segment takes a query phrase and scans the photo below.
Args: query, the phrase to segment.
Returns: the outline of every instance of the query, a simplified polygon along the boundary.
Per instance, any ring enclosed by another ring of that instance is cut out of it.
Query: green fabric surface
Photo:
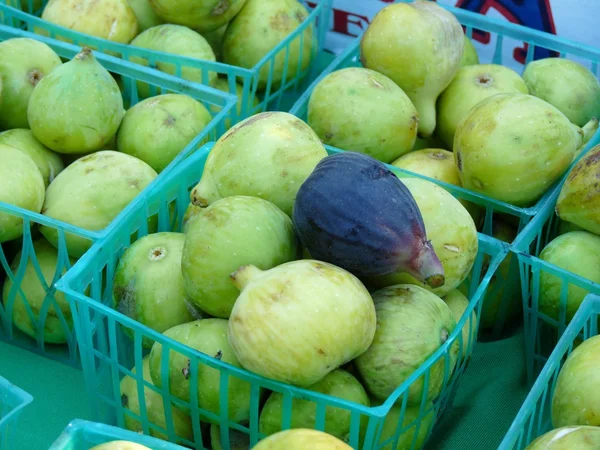
[[[526,395],[523,336],[521,331],[501,341],[478,343],[469,366],[461,380],[453,408],[448,410],[429,441],[426,450],[496,450],[517,413]],[[35,400],[24,410],[19,422],[15,441],[11,443],[8,450],[46,450],[73,418],[90,419],[82,372],[0,342],[0,374],[32,395]]]

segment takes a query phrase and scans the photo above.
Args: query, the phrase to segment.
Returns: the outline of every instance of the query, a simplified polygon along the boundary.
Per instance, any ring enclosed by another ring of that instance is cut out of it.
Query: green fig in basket
[[[527,86],[518,73],[504,66],[493,64],[483,64],[464,67],[459,70],[450,84],[438,98],[437,107],[437,124],[436,133],[444,142],[447,149],[452,149],[457,126],[469,113],[472,107],[484,99],[499,93],[528,93]]]
[[[28,116],[30,127],[35,137],[46,146],[59,153],[76,154],[86,153],[101,149],[105,144],[111,140],[117,131],[124,114],[123,101],[118,85],[109,72],[97,61],[89,48],[85,48],[70,61],[58,67],[40,81],[31,95],[28,108]]]
[[[113,307],[122,313],[160,333],[174,326],[201,318],[201,314],[191,304],[184,288],[184,281],[181,270],[181,260],[185,236],[180,233],[163,232],[148,235],[138,240],[127,249],[119,261],[115,273],[113,288]],[[152,346],[152,342],[144,336],[143,345],[148,348]],[[130,327],[123,327],[125,333],[133,337]]]
[[[205,38],[195,31],[184,26],[169,24],[162,24],[148,29],[141,33],[131,42],[131,46],[138,47],[159,52],[165,53],[212,62],[216,60],[214,52]],[[216,72],[203,73],[202,69],[193,67],[187,64],[182,64],[180,73],[174,63],[166,62],[169,58],[159,58],[156,62],[151,62],[156,69],[171,75],[175,75],[192,82],[210,84],[218,77]],[[147,83],[137,81],[138,93],[141,98],[145,98],[161,93],[153,90]],[[148,59],[137,56],[132,56],[131,61],[145,66],[149,65]]]
[[[29,129],[12,129],[0,133],[0,144],[6,144],[14,147],[20,150],[32,158],[42,175],[46,187],[64,168],[64,164],[60,156],[46,147],[37,140]]]
[[[62,344],[67,342],[73,324],[70,306],[63,293],[56,290],[52,285],[76,262],[70,257],[68,261],[59,259],[58,251],[44,239],[41,238],[33,242],[33,247],[36,263],[32,260],[33,256],[30,254],[23,276],[18,286],[15,286],[11,280],[7,279],[4,285],[2,298],[5,309],[12,308],[12,321],[19,330],[35,339],[38,333],[38,324],[43,326],[43,339],[45,343]],[[21,262],[22,251],[16,255],[11,267],[13,274],[17,274]],[[45,282],[40,281],[37,269],[38,267]],[[45,307],[47,310],[43,317],[39,317]],[[31,310],[33,317],[29,315],[28,306]]]
[[[145,408],[148,423],[161,428],[167,431],[167,420],[162,395],[149,387],[137,382],[133,377],[125,376],[120,383],[121,405],[136,416],[142,417],[139,399],[138,391],[143,389],[144,393]],[[170,410],[172,415],[174,430],[177,436],[188,441],[193,441],[193,429],[189,415],[177,408],[173,407]],[[126,429],[137,432],[142,433],[143,429],[141,422],[128,414],[124,414],[124,424]],[[142,359],[143,378],[145,382],[152,384],[150,372],[150,357],[149,355]],[[150,435],[164,440],[168,440],[168,436],[154,428],[150,428]],[[134,376],[136,372],[135,367],[131,371]]]
[[[2,81],[2,101],[0,105],[0,129],[4,130],[16,128],[29,128],[29,122],[27,116],[27,110],[31,94],[39,82],[54,69],[62,64],[60,57],[46,44],[30,38],[13,38],[0,42],[0,77]]]
[[[306,388],[308,390],[335,397],[351,402],[370,407],[370,401],[362,385],[353,375],[341,369],[331,372],[318,382]],[[282,424],[284,409],[284,395],[278,392],[272,392],[262,409],[259,422],[259,432],[268,436],[282,430]],[[351,424],[351,412],[347,409],[327,407],[325,417],[325,432],[348,442]],[[293,399],[291,413],[291,428],[306,428],[310,429],[316,427],[317,405],[313,400]]]
[[[530,62],[526,67],[523,73],[523,78],[528,87],[531,94],[553,105],[559,110],[573,123],[582,127],[593,118],[600,119],[600,82],[589,69],[577,62],[569,59],[554,57]]]
[[[168,368],[166,372],[161,368],[163,345],[155,341],[150,354],[150,372],[153,383],[158,387],[163,386],[163,372],[168,373],[170,393],[183,401],[190,402],[191,389],[190,382],[197,382],[198,406],[215,414],[220,415],[220,395],[221,383],[219,370],[199,362],[197,368],[197,380],[192,375],[190,359],[173,349],[169,349]],[[164,332],[164,335],[211,357],[237,367],[241,367],[240,363],[228,341],[228,321],[224,319],[210,318],[178,325]],[[231,375],[228,382],[228,411],[230,420],[237,422],[249,419],[251,394],[250,389],[250,383]],[[203,418],[206,422],[214,422],[208,418]]]
[[[307,69],[312,60],[316,45],[313,24],[308,25],[299,33],[292,38],[288,37],[301,26],[309,14],[305,6],[297,0],[246,0],[245,5],[236,17],[230,22],[223,38],[222,57],[224,63],[248,69],[252,69],[279,44],[286,39],[290,41],[285,47],[280,49],[275,57],[262,65],[259,72],[258,89],[265,89],[269,80],[271,84],[271,90],[277,89],[281,85],[285,73],[287,83]]]
[[[301,429],[291,429],[279,432],[260,441],[252,450],[279,450],[283,449],[290,450],[304,450],[308,449],[317,450],[352,450],[352,448],[341,440],[327,433],[311,429]]]
[[[216,317],[229,318],[240,291],[231,282],[230,275],[243,265],[252,264],[265,270],[296,259],[297,253],[297,241],[291,219],[270,202],[256,197],[234,196],[220,200],[201,210],[186,226],[181,265],[184,285],[190,300],[202,310]]]
[[[533,441],[525,450],[595,450],[600,448],[600,427],[592,426],[566,426],[555,429],[544,434]]]
[[[307,122],[325,144],[348,150],[361,152],[387,163],[412,150],[417,135],[418,114],[410,99],[391,79],[375,71],[358,67],[350,67],[332,72],[320,81],[314,89],[309,99]]]
[[[559,236],[550,242],[540,254],[540,259],[560,268],[585,278],[596,283],[600,283],[600,237],[586,231],[573,231]],[[562,305],[566,306],[566,321],[569,322],[573,317],[587,294],[588,290],[569,282],[566,291],[566,298],[562,299],[563,285],[566,281],[562,281],[561,277],[542,270],[539,281],[539,311],[555,320],[559,320],[560,309]]]
[[[129,5],[128,0],[49,0],[43,11],[41,18],[47,22],[67,28],[74,31],[120,43],[127,44],[138,34],[139,28],[134,10]],[[72,40],[63,36],[58,31],[57,38],[68,42]],[[44,30],[40,30],[44,35],[49,34]]]
[[[162,18],[165,22],[182,25],[195,29],[201,32],[216,30],[232,20],[244,6],[245,0],[151,0],[150,3],[157,15]]]
[[[128,4],[133,10],[137,20],[139,31],[140,33],[144,31],[149,28],[159,25],[163,23],[162,19],[158,17],[151,5],[151,0],[127,0]]]
[[[460,360],[467,360],[469,359],[476,341],[477,329],[477,317],[475,311],[473,310],[463,326],[462,331],[462,347],[460,355]],[[459,323],[469,306],[469,300],[460,290],[455,289],[442,298],[450,309],[457,323]]]
[[[364,34],[361,43],[361,58],[363,66],[381,73],[389,77],[409,96],[419,113],[418,133],[422,137],[430,137],[436,127],[436,116],[435,105],[437,97],[450,83],[459,69],[464,49],[464,35],[461,25],[453,14],[434,2],[418,0],[410,3],[395,3],[386,7],[377,13]]]
[[[16,206],[38,213],[42,208],[45,196],[45,187],[43,178],[38,168],[32,158],[14,147],[4,144],[0,144],[0,202]],[[20,237],[23,233],[23,220],[21,216],[5,212],[0,212],[0,244]]]
[[[579,150],[589,139],[598,127],[598,121],[594,119],[582,129],[571,123],[564,114],[548,103],[533,96],[520,93],[495,94],[483,100],[473,107],[457,127],[453,144],[456,164],[460,172],[463,187],[517,206],[528,206],[536,202],[569,167]]]
[[[121,440],[115,440],[109,442],[92,447],[90,450],[153,450],[148,447],[134,442]]]
[[[291,215],[294,202],[299,188],[312,172],[319,161],[328,155],[318,137],[310,127],[293,115],[283,112],[265,112],[250,117],[234,126],[218,140],[209,154],[204,169],[201,180],[191,193],[191,202],[197,206],[205,207],[218,199],[234,195],[254,196],[269,200],[287,214]]]
[[[79,159],[70,165],[57,176],[47,189],[42,215],[91,231],[98,231],[103,229],[149,184],[153,181],[157,174],[151,167],[137,158],[114,151],[100,151]],[[67,232],[65,236],[69,255],[79,258],[91,247],[91,241],[83,237]],[[42,233],[56,248],[59,244],[59,234],[56,228],[44,225],[39,228]]]
[[[600,192],[598,187],[600,179],[600,145],[597,145],[588,152],[572,169],[563,185],[556,204],[556,212],[561,219],[600,236]]]
[[[464,50],[460,65],[462,67],[466,66],[479,64],[479,58],[476,50],[472,40],[465,35],[464,39],[465,41],[464,46]]]
[[[313,260],[301,260],[280,265],[264,272],[252,265],[242,267],[232,275],[233,281],[241,292],[234,306],[229,323],[229,341],[240,362],[246,369],[268,378],[304,387],[312,385],[340,366],[350,361],[365,351],[373,340],[376,325],[375,310],[371,296],[359,280],[347,271],[327,263]]]
[[[414,285],[395,285],[373,293],[373,299],[377,313],[377,326],[374,339],[368,350],[354,360],[354,365],[368,392],[377,399],[384,401],[404,382],[433,354],[446,343],[456,324],[453,313],[444,301],[431,292]],[[442,356],[428,368],[429,376],[425,398],[433,401],[442,391],[446,363],[445,358],[449,358],[449,373],[445,376],[450,377],[456,365],[459,349],[457,340],[449,348],[446,356]],[[408,392],[408,406],[420,406],[425,386],[424,374],[410,385]]]
[[[186,95],[176,94],[166,94],[152,97],[138,103],[126,112],[117,135],[117,147],[118,151],[134,156],[144,161],[159,173],[167,167],[169,163],[183,151],[186,147],[212,120],[212,116],[202,103]]]
[[[569,355],[559,373],[552,398],[552,407],[551,412],[552,424],[555,428],[572,425],[583,425],[600,426],[600,397],[598,363],[600,359],[600,336],[593,336],[582,343]]]

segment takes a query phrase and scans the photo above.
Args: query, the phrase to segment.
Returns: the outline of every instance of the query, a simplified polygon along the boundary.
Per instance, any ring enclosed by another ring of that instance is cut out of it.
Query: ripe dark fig
[[[354,152],[344,152],[329,156],[320,161],[312,173],[300,188],[295,201],[293,212],[293,221],[301,241],[313,258],[334,264],[359,276],[371,276],[402,272],[409,273],[416,279],[433,287],[442,286],[445,282],[443,266],[427,238],[422,216],[412,195],[396,175],[382,163],[369,156]]]

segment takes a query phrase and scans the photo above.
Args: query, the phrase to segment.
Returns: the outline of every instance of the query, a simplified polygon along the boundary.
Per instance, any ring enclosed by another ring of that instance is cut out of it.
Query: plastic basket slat
[[[563,55],[578,58],[598,75],[598,63],[600,63],[600,48],[574,42],[543,32],[507,22],[501,21],[462,9],[440,5],[453,13],[465,28],[467,35],[472,34],[473,29],[489,33],[495,38],[495,48],[490,60],[485,60],[480,54],[480,63],[503,64],[504,51],[508,41],[521,41],[527,44],[526,61],[533,60],[536,48],[559,52]],[[484,234],[493,235],[493,226],[501,213],[510,217],[518,222],[517,233],[523,233],[526,226],[531,223],[533,218],[543,213],[544,208],[552,202],[567,171],[562,178],[554,183],[534,206],[526,207],[519,207],[473,192],[413,173],[412,176],[426,179],[440,185],[457,197],[475,203],[486,211],[481,229]],[[360,50],[361,34],[330,64],[300,97],[289,112],[306,121],[310,96],[317,85],[327,76],[334,71],[349,67],[362,67],[360,60]],[[510,303],[520,296],[518,287],[522,284],[518,263],[512,260],[509,271],[509,275],[503,284],[506,288],[501,299],[496,324],[491,331],[491,337],[500,337],[510,322],[507,318]],[[586,145],[579,158],[600,141],[600,130]],[[529,226],[527,233],[537,233],[544,223],[536,220],[535,225]],[[539,254],[541,239],[536,239],[537,248],[530,253]],[[411,172],[395,169],[399,172],[410,176]],[[513,68],[521,73],[524,66]],[[396,2],[410,2],[400,0]]]
[[[557,379],[561,368],[567,356],[574,350],[575,339],[585,340],[598,334],[598,321],[600,317],[600,295],[589,294],[586,298],[549,357],[524,402],[500,446],[498,450],[523,450],[534,440],[552,429],[551,418],[551,401]]]
[[[67,319],[62,313],[58,312],[58,321],[65,334],[66,344],[47,344],[44,340],[44,329],[50,308],[57,305],[54,295],[54,284],[62,274],[63,269],[68,270],[71,265],[68,257],[65,235],[69,234],[82,237],[91,243],[97,241],[111,229],[111,224],[103,230],[93,231],[83,229],[16,206],[0,202],[0,212],[23,218],[23,238],[0,245],[0,264],[6,280],[0,280],[0,288],[9,279],[13,284],[6,302],[0,302],[0,339],[21,347],[74,366],[79,365],[76,339]],[[157,93],[179,93],[188,95],[202,102],[207,108],[216,107],[220,108],[206,128],[160,173],[154,183],[200,147],[204,141],[217,139],[225,130],[225,121],[235,109],[236,97],[209,87],[187,82],[176,77],[127,62],[111,56],[95,53],[96,59],[108,70],[123,77],[128,87],[123,95],[134,105],[137,100],[137,81],[141,80],[156,88]],[[49,227],[58,231],[58,265],[52,280],[44,280],[32,243],[41,237],[36,228],[40,225]],[[69,43],[56,41],[21,30],[0,25],[0,41],[16,38],[31,38],[48,44],[61,58],[72,59],[81,49]],[[28,263],[32,265],[35,274],[47,293],[38,317],[36,318],[23,292],[21,283]],[[12,323],[12,313],[17,296],[25,299],[25,310],[35,326],[35,339],[18,330]],[[15,268],[11,269],[17,250],[22,250],[22,259],[16,262]],[[148,189],[152,189],[153,184],[149,184]]]
[[[19,417],[25,407],[33,401],[33,397],[4,378],[0,376],[0,450],[11,450],[11,437],[15,435]]]

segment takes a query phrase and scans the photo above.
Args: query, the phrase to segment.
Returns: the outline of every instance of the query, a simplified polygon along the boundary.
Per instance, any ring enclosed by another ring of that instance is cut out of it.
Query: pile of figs
[[[204,104],[188,95],[168,94],[150,97],[125,110],[124,97],[114,76],[99,63],[90,48],[84,48],[73,58],[64,62],[49,45],[29,38],[14,38],[0,42],[0,76],[3,84],[0,94],[0,201],[62,223],[61,227],[24,220],[22,214],[5,211],[0,212],[0,244],[6,263],[0,272],[3,308],[16,328],[27,335],[54,344],[67,343],[72,325],[71,314],[63,294],[56,293],[52,285],[92,244],[90,233],[102,230],[195,138],[210,124],[213,115]],[[66,224],[79,228],[79,233],[58,230]]]
[[[467,297],[458,289],[470,275],[478,250],[477,230],[471,215],[455,197],[432,182],[419,179],[401,179],[379,160],[360,152],[342,152],[329,155],[315,132],[304,121],[283,111],[256,114],[229,129],[214,145],[207,158],[199,182],[191,188],[188,208],[181,212],[181,229],[148,234],[133,243],[118,261],[112,286],[113,308],[149,328],[208,356],[266,378],[368,406],[380,405],[435,353],[445,348],[443,355],[406,391],[407,405],[404,413],[400,403],[389,412],[381,438],[382,442],[393,436],[402,413],[408,426],[418,417],[422,427],[410,426],[400,437],[399,443],[408,446],[414,437],[420,449],[435,421],[434,406],[447,384],[470,357],[478,321],[475,312],[470,313],[460,332],[454,329],[470,306]],[[140,342],[146,353],[141,368],[145,381],[159,388],[166,386],[178,402],[172,416],[177,436],[184,442],[194,442],[190,405],[196,403],[204,413],[200,418],[211,430],[212,448],[222,448],[217,418],[226,406],[229,419],[242,425],[250,420],[254,397],[250,381],[231,375],[226,389],[218,372],[196,359],[192,360],[148,334],[138,336],[126,326],[123,333]],[[139,416],[138,392],[145,391],[147,415],[158,428],[150,433],[165,439],[166,415],[161,395],[125,375],[118,395],[126,409]],[[270,437],[281,431],[285,400],[282,392],[263,390],[258,412],[260,433]],[[350,438],[352,418],[349,410],[337,407],[326,414],[325,432],[346,443]],[[315,428],[316,404],[308,400],[293,400],[291,416],[293,430]],[[127,415],[124,424],[131,430],[142,431],[141,423]],[[247,442],[248,436],[234,432],[231,443]]]
[[[306,21],[309,13],[305,6],[298,0],[50,0],[41,11],[41,18],[47,22],[70,30],[117,43],[209,62],[217,62],[252,70],[270,52]],[[314,56],[316,48],[316,31],[311,23],[271,60],[261,68],[258,78],[258,92],[265,90],[270,79],[271,89],[276,89],[285,81],[304,76]],[[216,71],[207,71],[191,63],[185,65],[178,75],[187,80],[210,85],[214,88],[230,92],[226,79],[219,78]],[[159,57],[155,64],[142,57],[132,57],[131,61],[145,65],[151,64],[159,70],[172,74],[176,74],[176,67],[166,58]],[[242,86],[238,84],[236,90],[241,108],[242,96]],[[61,34],[59,30],[54,37],[70,42],[70,37]],[[40,7],[31,9],[25,3],[23,10],[37,14]],[[34,32],[47,35],[48,31],[40,27],[34,27]],[[145,97],[149,95],[147,88],[141,85],[140,94]],[[244,100],[250,104],[259,100],[255,97]]]

